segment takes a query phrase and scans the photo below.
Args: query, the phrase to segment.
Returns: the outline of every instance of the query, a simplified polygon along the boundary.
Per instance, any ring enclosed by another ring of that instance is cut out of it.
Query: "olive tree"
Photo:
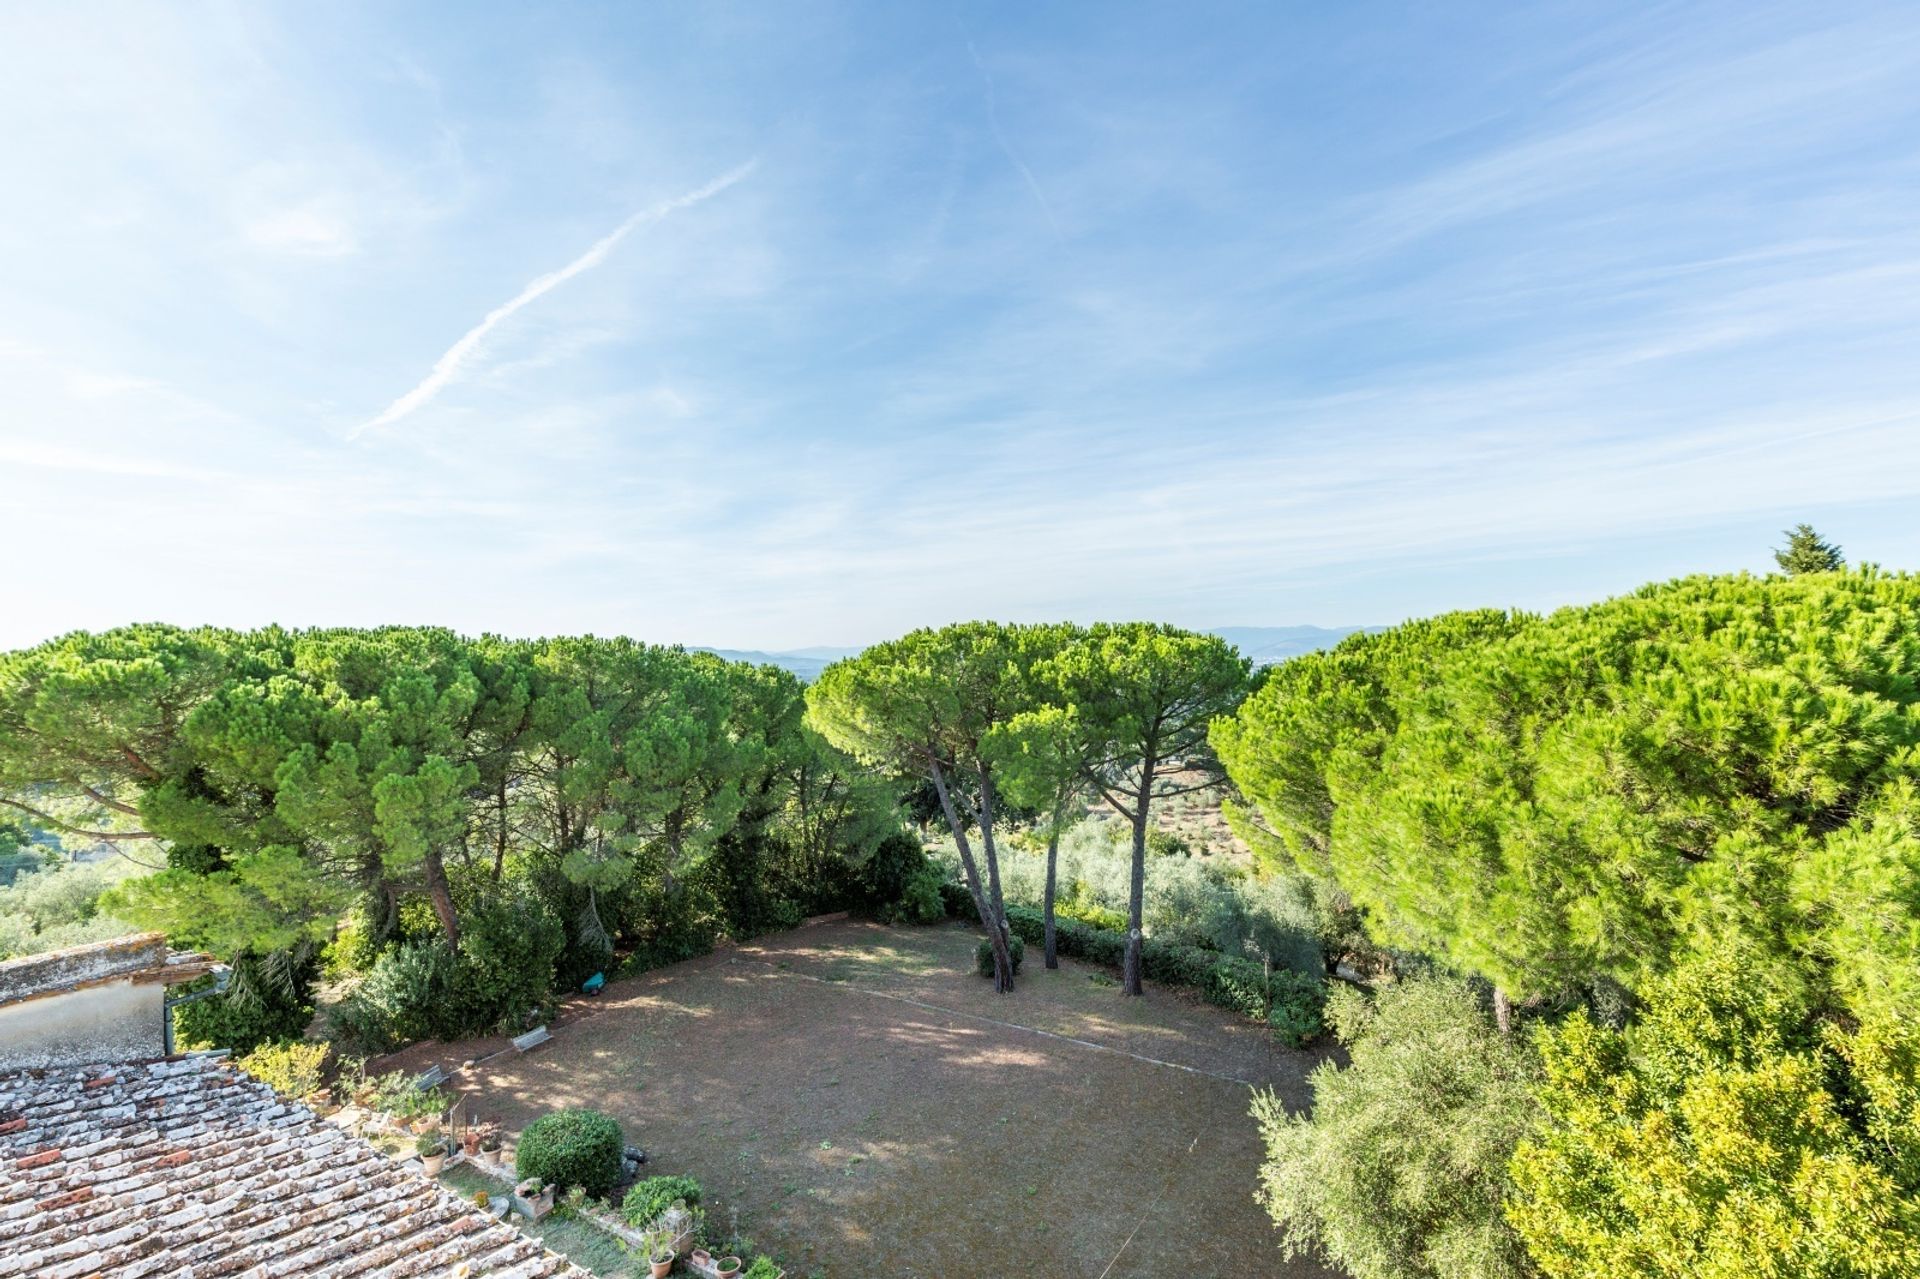
[[[1375,1000],[1344,987],[1329,1002],[1329,1015],[1349,1055],[1349,1064],[1324,1063],[1313,1072],[1314,1105],[1310,1115],[1289,1115],[1275,1092],[1257,1093],[1253,1110],[1267,1148],[1258,1197],[1277,1223],[1285,1252],[1323,1257],[1360,1279],[1517,1279],[1534,1274],[1519,1240],[1503,1216],[1509,1190],[1508,1162],[1518,1142],[1539,1127],[1541,1112],[1529,1089],[1534,1073],[1532,1053],[1522,1042],[1498,1032],[1475,989],[1457,978],[1426,978],[1390,985]]]

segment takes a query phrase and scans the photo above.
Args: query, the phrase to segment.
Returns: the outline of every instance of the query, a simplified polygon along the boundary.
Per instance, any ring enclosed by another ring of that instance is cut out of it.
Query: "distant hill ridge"
[[[1269,665],[1302,654],[1331,647],[1350,634],[1363,631],[1377,632],[1388,628],[1377,626],[1324,627],[1309,625],[1273,627],[1244,626],[1212,628],[1209,632],[1229,641],[1257,666]],[[712,653],[727,660],[779,666],[810,683],[829,663],[862,651],[859,647],[815,646],[782,651],[739,650],[693,645],[694,650]]]

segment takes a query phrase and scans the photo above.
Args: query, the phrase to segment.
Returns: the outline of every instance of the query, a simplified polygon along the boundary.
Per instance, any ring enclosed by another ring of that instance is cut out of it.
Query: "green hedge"
[[[590,1110],[569,1108],[534,1119],[521,1134],[516,1153],[516,1173],[521,1179],[536,1178],[564,1189],[579,1185],[591,1197],[604,1197],[613,1190],[621,1178],[624,1140],[619,1124],[609,1116]]]
[[[1281,1040],[1298,1047],[1321,1033],[1325,990],[1325,978],[1280,967],[1269,976],[1259,962],[1198,947],[1146,938],[1142,948],[1143,974],[1148,981],[1192,987],[1206,1000],[1255,1020],[1267,1021]],[[1078,920],[1056,916],[1055,929],[1057,953],[1118,969],[1124,962],[1127,935],[1122,931],[1098,928]],[[1044,945],[1044,912],[1030,907],[1009,906],[1006,913],[1011,933],[1031,944]]]

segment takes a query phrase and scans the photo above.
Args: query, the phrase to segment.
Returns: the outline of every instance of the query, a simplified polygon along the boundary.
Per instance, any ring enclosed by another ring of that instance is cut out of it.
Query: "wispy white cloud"
[[[264,212],[244,222],[243,232],[250,243],[260,248],[315,256],[336,257],[349,255],[359,250],[358,238],[350,224],[342,218],[318,207],[309,205]]]
[[[104,476],[118,476],[184,480],[209,483],[233,478],[214,469],[131,455],[119,449],[97,451],[32,440],[0,440],[0,464]]]
[[[702,203],[747,178],[759,164],[755,158],[700,187],[637,212],[564,267],[536,278],[509,301],[494,309],[447,350],[423,380],[379,414],[349,431],[349,440],[392,424],[428,404],[456,379],[481,348],[488,335],[518,312],[555,288],[603,263],[618,244],[635,230],[660,221],[672,213]]]
[[[994,79],[970,38],[967,42],[968,52],[984,84],[985,102],[990,131],[1003,154],[1020,175],[1056,238],[1064,238],[1061,226],[1034,173],[1009,142],[1002,128],[999,117],[997,95]]]

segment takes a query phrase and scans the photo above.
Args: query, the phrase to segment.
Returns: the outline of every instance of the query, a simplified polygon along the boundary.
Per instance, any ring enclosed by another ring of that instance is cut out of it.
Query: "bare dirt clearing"
[[[1251,1197],[1261,1150],[1247,1107],[1249,1085],[1273,1086],[1295,1107],[1309,1100],[1304,1077],[1321,1056],[1276,1048],[1262,1029],[1164,989],[1130,1002],[1073,960],[1048,973],[1031,951],[1016,994],[999,998],[970,971],[974,934],[963,927],[898,928],[843,921],[800,929],[612,985],[598,1000],[572,1002],[549,1044],[525,1056],[506,1051],[459,1074],[451,1086],[515,1130],[548,1109],[586,1105],[612,1113],[653,1157],[647,1172],[686,1172],[707,1185],[709,1218],[724,1229],[734,1208],[744,1231],[788,1258],[790,1274],[937,1276],[1039,1274],[1070,1276],[1322,1276],[1321,1268],[1280,1260],[1272,1227]],[[483,1042],[414,1048],[399,1063],[411,1069],[483,1056],[500,1045]]]

